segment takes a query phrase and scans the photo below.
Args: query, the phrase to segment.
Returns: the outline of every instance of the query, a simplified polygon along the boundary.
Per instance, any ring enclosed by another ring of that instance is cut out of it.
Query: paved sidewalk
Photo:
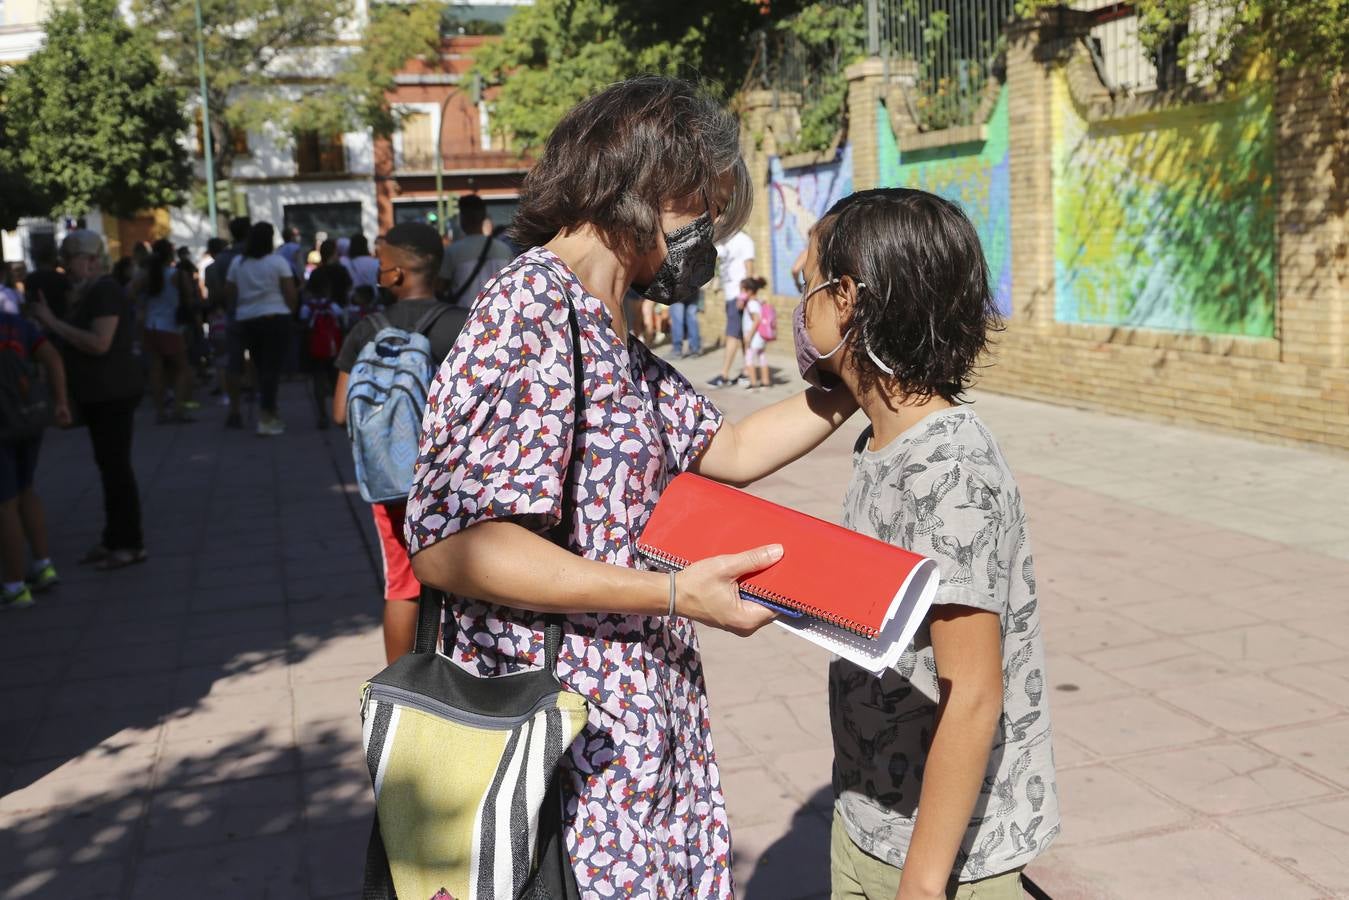
[[[341,432],[312,431],[299,385],[282,396],[293,431],[280,441],[221,430],[214,414],[195,426],[139,428],[137,449],[152,562],[104,576],[63,564],[66,583],[32,610],[0,617],[0,784],[0,898],[355,897],[371,805],[359,744],[356,687],[382,665],[375,552]],[[1349,610],[1349,524],[1338,506],[1349,493],[1349,459],[985,395],[977,402],[1018,472],[1030,511],[1046,629],[1066,830],[1031,873],[1055,897],[1349,897]],[[826,895],[830,753],[823,653],[770,628],[748,642],[703,630],[716,737],[735,831],[740,894],[758,899]],[[59,561],[75,559],[97,537],[98,496],[85,436],[75,432],[49,435],[39,475]],[[825,518],[836,518],[858,423],[754,490]],[[757,394],[731,388],[713,393],[733,417],[789,392],[781,387]],[[684,366],[700,382],[716,368],[710,355]]]

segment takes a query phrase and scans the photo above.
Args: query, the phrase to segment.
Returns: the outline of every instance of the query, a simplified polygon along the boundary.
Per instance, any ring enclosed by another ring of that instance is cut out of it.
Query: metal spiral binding
[[[855,624],[823,609],[798,602],[778,593],[742,584],[740,590],[766,601],[803,612],[830,624],[870,640],[874,640],[880,635],[878,630]],[[637,550],[643,556],[664,567],[668,570],[682,570],[690,565],[689,561],[646,544],[638,543]]]

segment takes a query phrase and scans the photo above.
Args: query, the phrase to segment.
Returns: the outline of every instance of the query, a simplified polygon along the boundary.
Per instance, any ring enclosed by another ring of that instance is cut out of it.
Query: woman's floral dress
[[[567,526],[572,551],[616,565],[639,567],[635,543],[667,482],[699,457],[721,424],[720,412],[681,376],[638,341],[617,337],[608,311],[551,252],[539,247],[522,255],[481,295],[454,348],[443,363],[430,393],[406,524],[410,552],[414,553],[477,522],[505,517],[539,531],[559,521],[564,473],[575,476],[575,514]],[[557,672],[564,683],[591,702],[590,721],[564,763],[571,778],[567,842],[583,896],[724,897],[732,895],[729,828],[711,740],[708,705],[694,627],[688,619],[602,614],[569,615]],[[542,617],[456,597],[458,633],[452,655],[460,664],[482,676],[509,672],[542,660]],[[574,443],[583,462],[573,469],[573,353],[565,290],[575,305],[582,334],[585,385],[584,428]]]

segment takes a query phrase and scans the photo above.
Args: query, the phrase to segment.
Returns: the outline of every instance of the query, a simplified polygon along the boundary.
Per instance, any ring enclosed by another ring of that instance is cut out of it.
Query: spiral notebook
[[[641,556],[660,568],[678,570],[707,557],[739,552],[775,542],[784,546],[784,556],[777,564],[741,579],[741,595],[781,612],[776,624],[875,673],[894,665],[911,641],[931,605],[939,582],[939,569],[933,560],[691,473],[677,475],[664,492],[636,547]]]

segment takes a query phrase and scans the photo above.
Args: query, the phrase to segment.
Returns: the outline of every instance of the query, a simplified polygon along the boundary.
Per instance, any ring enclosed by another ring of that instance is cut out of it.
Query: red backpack
[[[308,348],[310,357],[319,360],[330,360],[337,357],[342,341],[342,330],[338,318],[330,309],[323,307],[314,310],[309,322]]]

